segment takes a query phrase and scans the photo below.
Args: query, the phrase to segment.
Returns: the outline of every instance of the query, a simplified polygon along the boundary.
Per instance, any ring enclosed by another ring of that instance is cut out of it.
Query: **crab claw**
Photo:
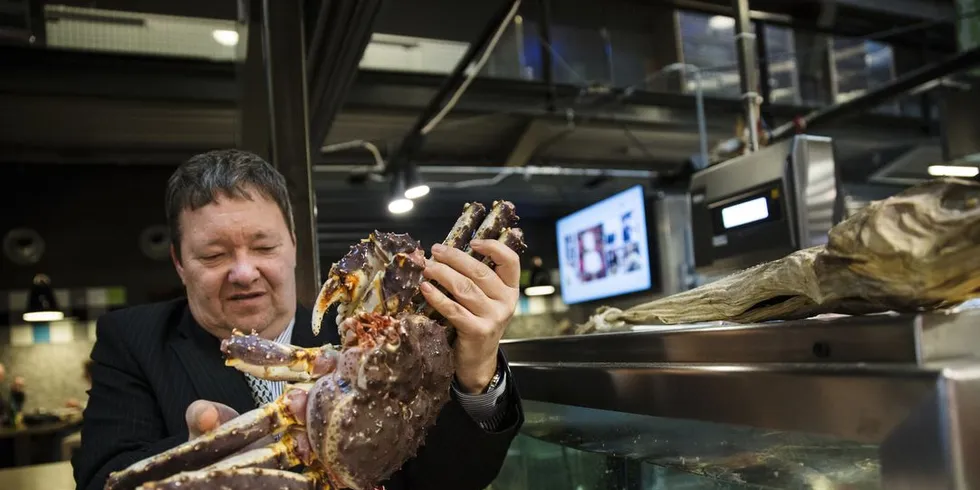
[[[338,302],[348,303],[359,300],[359,296],[370,279],[369,273],[372,269],[376,269],[378,264],[371,264],[375,261],[374,246],[367,240],[363,240],[358,244],[351,246],[350,251],[339,261],[333,265],[315,303],[312,318],[312,327],[314,335],[318,335],[323,317],[329,308],[334,304]]]
[[[312,327],[314,335],[319,335],[323,316],[333,304],[340,302],[338,310],[338,323],[360,311],[357,307],[349,308],[362,302],[363,296],[369,291],[372,284],[396,256],[403,254],[411,255],[421,248],[420,243],[406,234],[374,232],[369,237],[352,246],[347,254],[339,261],[333,265],[314,305]]]
[[[235,330],[232,336],[221,342],[221,350],[226,356],[225,364],[259,378],[277,381],[300,382],[318,378],[336,369],[339,352],[331,345],[313,348],[303,348],[282,344],[262,338],[255,334],[246,336]]]

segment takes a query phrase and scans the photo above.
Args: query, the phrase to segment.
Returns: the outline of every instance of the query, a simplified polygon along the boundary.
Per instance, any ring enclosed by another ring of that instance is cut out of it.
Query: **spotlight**
[[[405,173],[406,188],[404,192],[404,197],[411,199],[416,199],[426,196],[430,191],[429,186],[424,183],[419,176],[418,170],[416,165],[411,163],[407,165]]]
[[[231,30],[223,30],[219,29],[213,31],[212,35],[215,41],[221,45],[229,47],[236,46],[239,40],[239,36],[238,32]]]
[[[414,208],[414,202],[410,199],[406,197],[406,184],[404,174],[400,171],[396,171],[392,178],[391,184],[390,199],[388,205],[388,210],[393,214],[403,214],[408,212]]]
[[[536,256],[532,259],[533,265],[530,274],[530,285],[524,289],[524,294],[529,297],[534,296],[543,296],[555,294],[555,288],[552,284],[549,272],[543,266],[542,258]]]
[[[34,279],[28,295],[27,310],[22,314],[24,321],[29,322],[44,322],[59,321],[64,318],[64,314],[58,307],[56,297],[50,283],[50,279],[45,274],[37,274]]]

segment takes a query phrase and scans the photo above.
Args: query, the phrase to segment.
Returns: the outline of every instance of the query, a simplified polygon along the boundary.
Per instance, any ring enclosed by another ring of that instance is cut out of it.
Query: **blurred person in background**
[[[165,207],[171,230],[173,264],[186,290],[186,297],[114,311],[98,319],[97,340],[92,352],[92,386],[83,419],[82,446],[71,461],[78,490],[103,489],[109,474],[199,436],[238,415],[279,398],[286,383],[259,379],[226,365],[219,344],[235,330],[253,332],[268,340],[305,347],[340,344],[334,313],[326,313],[320,334],[313,336],[311,311],[296,302],[296,236],[285,179],[276,169],[256,155],[235,149],[197,155],[179,167],[168,182]],[[518,255],[498,241],[473,241],[472,248],[497,264],[493,270],[460,250],[433,247],[434,261],[426,266],[424,276],[447,286],[455,301],[432,287],[421,288],[426,300],[457,329],[454,351],[457,366],[450,399],[416,454],[384,483],[386,490],[417,489],[483,490],[495,478],[524,419],[520,401],[498,343],[516,308],[519,295],[520,264]]]
[[[16,415],[22,414],[26,403],[26,379],[22,376],[15,376],[11,384],[10,393],[10,399],[11,411]]]

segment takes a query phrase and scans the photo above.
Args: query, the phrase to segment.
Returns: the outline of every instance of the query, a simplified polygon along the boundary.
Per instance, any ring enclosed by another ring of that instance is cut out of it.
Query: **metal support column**
[[[772,91],[769,49],[769,42],[765,24],[758,22],[756,24],[756,43],[759,72],[759,90],[761,98],[760,111],[759,109],[760,117],[765,125],[771,127],[773,123],[770,110],[772,102]]]
[[[248,57],[245,64],[245,104],[243,108],[243,135],[251,137],[242,141],[242,146],[267,158],[285,176],[292,206],[297,245],[296,285],[298,301],[304,306],[312,307],[320,285],[319,257],[315,216],[315,195],[313,185],[308,133],[306,58],[303,0],[275,0],[252,0],[249,4],[249,44],[259,44],[248,48]],[[259,93],[265,101],[265,105],[261,104]]]
[[[735,13],[736,40],[742,97],[745,114],[745,120],[749,135],[748,147],[750,151],[756,151],[759,145],[758,124],[756,113],[756,106],[759,95],[757,91],[757,85],[755,34],[752,29],[748,4],[748,0],[733,0],[733,6]]]

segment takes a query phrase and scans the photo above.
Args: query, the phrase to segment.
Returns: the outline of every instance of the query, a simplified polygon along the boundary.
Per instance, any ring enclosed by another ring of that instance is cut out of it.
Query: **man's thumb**
[[[216,428],[226,422],[239,415],[235,410],[225,405],[205,400],[197,400],[187,407],[185,417],[189,433],[191,439],[195,438]]]

